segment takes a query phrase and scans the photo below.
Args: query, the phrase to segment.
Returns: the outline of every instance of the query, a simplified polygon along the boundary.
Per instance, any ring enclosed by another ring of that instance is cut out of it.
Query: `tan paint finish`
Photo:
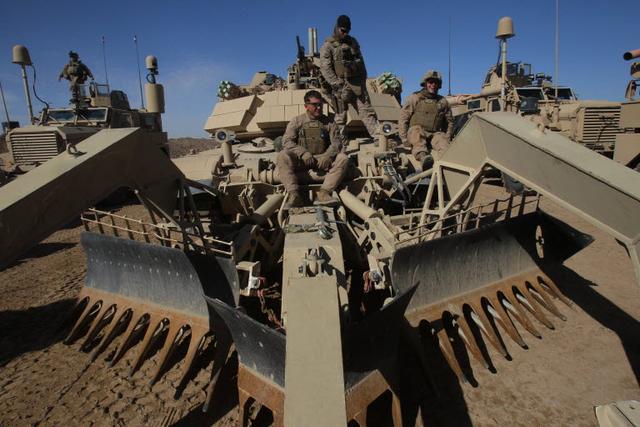
[[[465,165],[474,169],[487,165],[494,166],[597,226],[624,243],[631,252],[635,251],[640,235],[640,217],[633,213],[640,212],[640,174],[625,167],[578,144],[572,144],[562,135],[549,131],[526,120],[513,113],[479,113],[474,115],[456,138],[452,147],[434,169],[438,172],[443,164],[456,165]],[[473,173],[468,180],[461,184],[462,180],[452,180],[447,186],[450,193],[454,194],[471,185],[474,178]],[[640,263],[632,255],[632,259],[640,284]],[[482,158],[482,151],[477,148],[479,143],[483,145],[486,157]],[[445,212],[452,207],[448,206],[441,211]],[[475,159],[470,153],[478,155]],[[427,199],[425,206],[430,205]]]
[[[338,307],[338,296],[335,276],[316,276],[318,277],[289,278],[287,295],[289,300],[288,308],[285,374],[285,399],[284,412],[285,426],[290,427],[305,426],[311,427],[346,426],[346,412],[342,356],[340,318]]]
[[[153,140],[148,132],[138,128],[105,129],[77,144],[78,156],[64,152],[0,188],[0,268],[5,266],[28,249],[71,220],[84,210],[94,205],[120,187],[128,187],[139,190],[159,206],[168,210],[174,206],[179,181],[183,176],[157,144]]]

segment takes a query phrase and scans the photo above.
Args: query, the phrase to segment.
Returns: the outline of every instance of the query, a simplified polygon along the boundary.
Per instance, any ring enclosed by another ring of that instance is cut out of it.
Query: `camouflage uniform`
[[[94,78],[89,68],[79,60],[78,55],[74,52],[69,52],[70,59],[69,63],[65,65],[59,76],[58,80],[64,78],[70,82],[70,87],[69,87],[72,97],[70,102],[77,102],[81,99],[80,86],[86,81],[87,77]]]
[[[450,145],[453,129],[453,118],[450,106],[443,96],[436,94],[431,94],[426,90],[421,90],[410,95],[401,109],[399,123],[399,131],[401,139],[408,142],[412,148],[412,153],[415,157],[420,153],[429,154],[429,144],[432,149],[431,154],[435,160],[439,160]]]
[[[70,81],[70,85],[74,86],[84,83],[88,77],[92,79],[94,78],[89,68],[83,63],[78,59],[71,59],[68,64],[65,65],[59,76],[59,80],[64,78]]]
[[[348,158],[343,152],[343,140],[339,128],[329,117],[322,115],[317,119],[313,119],[307,112],[293,118],[288,124],[283,139],[283,149],[279,154],[276,161],[277,171],[280,180],[289,193],[298,192],[300,178],[295,174],[307,172],[309,168],[302,160],[303,155],[310,153],[317,159],[327,156],[331,158],[332,162],[329,168],[325,170],[326,174],[321,189],[331,192],[337,188],[347,172]]]
[[[336,123],[342,126],[346,125],[346,116],[349,105],[353,106],[357,112],[371,137],[375,137],[377,130],[378,122],[375,111],[372,107],[366,85],[367,72],[361,52],[359,44],[355,38],[347,35],[341,40],[335,35],[327,38],[320,50],[320,70],[324,78],[332,89],[332,93],[338,103],[336,114]]]

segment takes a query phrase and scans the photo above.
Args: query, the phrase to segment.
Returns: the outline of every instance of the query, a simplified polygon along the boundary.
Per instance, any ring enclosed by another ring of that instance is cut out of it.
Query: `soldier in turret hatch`
[[[72,93],[73,100],[77,100],[79,96],[79,87],[89,78],[93,80],[94,78],[91,71],[79,58],[78,52],[70,51],[69,56],[70,60],[64,67],[59,76],[58,81],[64,78],[70,82],[70,89]]]

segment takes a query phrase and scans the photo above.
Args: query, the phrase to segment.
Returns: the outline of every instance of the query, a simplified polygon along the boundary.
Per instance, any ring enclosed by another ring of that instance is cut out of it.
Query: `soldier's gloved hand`
[[[309,168],[315,168],[317,162],[313,155],[309,152],[305,152],[301,157],[301,159],[305,165]]]
[[[332,164],[332,160],[330,156],[326,155],[322,155],[317,158],[318,168],[325,171],[330,169],[330,168]]]

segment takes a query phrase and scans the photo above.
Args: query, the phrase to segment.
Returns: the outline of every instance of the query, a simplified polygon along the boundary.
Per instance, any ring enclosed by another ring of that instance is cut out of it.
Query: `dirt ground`
[[[543,339],[523,334],[529,348],[525,350],[506,338],[512,361],[490,350],[496,374],[471,361],[473,385],[459,383],[445,365],[434,359],[434,378],[437,394],[430,390],[413,392],[414,399],[403,402],[403,415],[408,426],[421,419],[425,425],[476,426],[590,426],[597,425],[592,406],[618,400],[640,399],[640,287],[636,284],[631,264],[622,247],[595,227],[545,201],[543,207],[580,230],[595,236],[595,242],[570,260],[557,273],[557,285],[575,303],[572,309],[561,305],[566,322],[555,319],[556,330],[548,330],[538,323]],[[110,369],[102,356],[91,364],[88,355],[79,350],[79,342],[69,346],[62,343],[66,331],[62,326],[73,308],[73,301],[82,286],[86,265],[79,241],[82,225],[75,223],[53,234],[16,263],[0,273],[0,426],[47,425],[163,425],[233,425],[237,417],[237,400],[234,385],[237,362],[231,357],[215,393],[213,409],[205,415],[201,410],[211,370],[211,361],[205,358],[202,368],[178,398],[174,399],[182,362],[178,363],[151,389],[146,383],[158,361],[157,353],[130,379],[128,373],[135,351],[129,351],[124,359]],[[141,216],[141,206],[133,205],[121,208],[120,212],[134,217]]]
[[[213,139],[201,138],[169,138],[170,156],[173,158],[182,157],[189,154],[195,154],[202,151],[215,148],[217,145]]]

